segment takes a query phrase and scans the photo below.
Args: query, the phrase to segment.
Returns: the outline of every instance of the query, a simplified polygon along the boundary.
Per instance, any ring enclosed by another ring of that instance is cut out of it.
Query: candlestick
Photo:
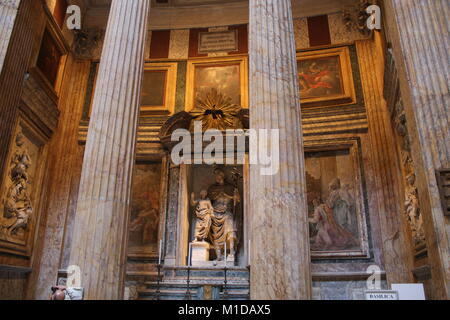
[[[248,264],[250,267],[251,263],[251,240],[248,240]]]
[[[158,264],[161,265],[162,257],[162,238],[160,241],[159,253],[159,257]]]
[[[189,246],[188,261],[188,265],[190,268],[191,264],[191,257],[192,247],[192,243],[190,243]]]
[[[227,264],[227,243],[225,239],[224,255],[225,253],[225,267]]]

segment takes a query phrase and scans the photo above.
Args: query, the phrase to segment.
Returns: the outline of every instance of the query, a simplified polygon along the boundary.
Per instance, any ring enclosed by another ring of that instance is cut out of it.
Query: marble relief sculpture
[[[404,212],[408,220],[412,234],[413,241],[416,248],[424,246],[426,241],[419,200],[418,195],[418,190],[416,186],[416,180],[415,167],[412,159],[411,152],[410,138],[407,127],[407,122],[402,99],[400,97],[394,107],[394,119],[393,119],[396,131],[400,139],[401,154],[405,178],[405,193]]]
[[[16,145],[16,150],[11,160],[11,165],[12,167],[9,174],[10,183],[11,183],[7,190],[6,197],[4,200],[4,209],[2,222],[0,226],[0,235],[8,237],[17,236],[19,232],[27,229],[30,217],[33,213],[33,209],[29,193],[28,186],[30,184],[29,169],[31,165],[31,159],[26,149],[23,148],[25,142],[23,134],[19,132],[16,137],[15,143]]]

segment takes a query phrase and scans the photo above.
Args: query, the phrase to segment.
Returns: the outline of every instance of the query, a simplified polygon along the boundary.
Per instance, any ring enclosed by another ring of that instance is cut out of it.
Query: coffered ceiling
[[[149,29],[153,30],[162,29],[175,29],[194,28],[240,24],[248,23],[249,8],[248,7],[249,0],[152,0],[152,9],[149,18]],[[293,14],[294,18],[308,17],[339,12],[346,6],[355,4],[357,0],[292,0]],[[77,0],[83,1],[87,12],[85,23],[86,27],[104,27],[107,22],[108,13],[111,0]]]

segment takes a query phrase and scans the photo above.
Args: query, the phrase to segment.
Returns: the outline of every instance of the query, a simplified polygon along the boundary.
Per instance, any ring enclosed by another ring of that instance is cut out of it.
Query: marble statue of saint
[[[208,196],[207,190],[200,190],[200,199],[195,199],[195,195],[193,192],[191,195],[191,204],[195,209],[196,220],[195,229],[195,241],[202,242],[208,240],[210,235],[212,218],[210,217],[214,214],[214,209],[210,200],[207,196]]]
[[[216,252],[217,260],[219,261],[223,259],[223,253],[226,243],[230,253],[228,256],[230,260],[234,259],[237,242],[237,230],[235,218],[236,206],[240,201],[240,197],[238,189],[233,185],[225,181],[225,172],[218,167],[214,172],[216,182],[208,188],[208,198],[211,200],[213,208],[213,214],[211,217],[211,234],[210,238]],[[225,256],[228,253],[224,252]]]

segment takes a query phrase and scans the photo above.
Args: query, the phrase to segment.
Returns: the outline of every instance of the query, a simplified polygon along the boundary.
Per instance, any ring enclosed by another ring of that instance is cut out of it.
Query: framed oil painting
[[[142,81],[141,96],[141,115],[166,114],[171,115],[174,113],[175,107],[177,78],[178,63],[145,63],[144,68],[144,72]],[[83,113],[83,119],[88,120],[91,114],[93,101],[95,93],[95,87],[99,70],[99,62],[93,62],[91,68],[91,72],[86,94],[85,109]]]
[[[223,57],[219,58],[197,59],[188,61],[186,100],[186,111],[191,111],[195,106],[197,99],[204,96],[213,89],[231,99],[231,102],[243,108],[248,108],[248,80],[247,57]]]
[[[56,99],[59,93],[62,81],[62,76],[69,49],[62,38],[60,32],[56,31],[58,27],[52,23],[48,22],[45,28],[42,37],[39,50],[37,54],[35,65],[30,70],[31,74],[39,79],[41,84],[44,85],[44,89]]]
[[[310,237],[311,256],[315,259],[360,258],[369,258],[367,235],[367,228],[364,199],[364,190],[363,185],[358,140],[346,140],[345,141],[305,142],[305,153],[307,184],[307,191]]]
[[[141,114],[166,113],[173,114],[175,109],[176,84],[177,80],[177,63],[146,63],[145,65],[142,85],[141,94]]]
[[[132,190],[132,201],[129,228],[128,257],[151,257],[157,255],[159,229],[161,192],[162,163],[157,163],[138,162],[135,167]]]
[[[348,47],[337,48],[315,51],[303,52],[297,53],[298,75],[301,101],[302,107],[320,107],[333,106],[345,104],[354,104],[356,100],[350,56]]]
[[[54,86],[56,84],[61,58],[63,54],[49,31],[45,29],[37,62],[37,66],[43,74],[48,81]]]

